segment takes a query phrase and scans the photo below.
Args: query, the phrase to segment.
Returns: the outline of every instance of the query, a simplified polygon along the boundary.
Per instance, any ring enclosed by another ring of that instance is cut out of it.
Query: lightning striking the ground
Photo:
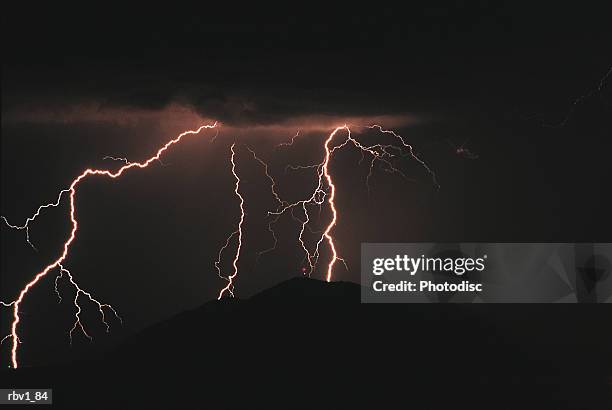
[[[225,243],[221,248],[218,254],[218,258],[214,265],[218,273],[219,277],[227,281],[226,286],[219,291],[218,300],[222,298],[227,291],[234,298],[234,279],[238,273],[238,263],[240,256],[242,247],[243,235],[243,225],[245,217],[244,198],[239,190],[241,181],[236,171],[235,153],[235,142],[231,146],[231,155],[230,159],[231,163],[231,171],[235,179],[235,186],[234,193],[239,200],[240,212],[240,216],[237,228],[228,237]],[[227,276],[222,275],[220,266],[222,254],[229,245],[233,237],[237,237],[237,244],[232,263],[232,272]]]
[[[71,230],[68,239],[64,242],[62,253],[42,270],[35,275],[31,281],[27,283],[12,302],[1,302],[4,307],[12,307],[13,318],[9,337],[12,341],[11,354],[11,363],[13,368],[19,368],[18,355],[18,345],[20,341],[18,334],[18,326],[21,320],[19,312],[20,306],[30,289],[55,269],[59,269],[59,274],[67,276],[70,283],[76,290],[74,301],[76,309],[74,324],[69,333],[71,340],[74,331],[78,328],[84,333],[86,337],[91,338],[85,329],[80,317],[82,309],[79,303],[79,296],[84,297],[97,306],[103,322],[109,331],[110,327],[106,319],[104,310],[110,311],[121,320],[112,306],[100,302],[89,293],[80,288],[69,271],[63,266],[68,256],[71,244],[75,241],[78,228],[78,222],[76,218],[76,198],[77,188],[81,181],[91,176],[104,176],[113,179],[120,177],[126,171],[133,168],[144,169],[154,162],[159,161],[161,156],[172,146],[180,142],[185,136],[198,134],[206,129],[212,129],[217,127],[217,123],[210,125],[203,125],[197,129],[183,132],[160,148],[153,156],[142,162],[130,162],[123,158],[117,159],[125,164],[115,171],[104,169],[94,169],[88,168],[75,178],[67,189],[61,190],[55,202],[40,206],[32,216],[26,219],[25,223],[21,225],[10,224],[5,216],[1,216],[6,225],[12,229],[25,230],[28,243],[34,248],[29,236],[29,226],[41,213],[45,209],[51,207],[58,207],[64,194],[69,193],[69,215],[71,223]],[[56,291],[59,278],[56,278]]]
[[[436,188],[440,187],[436,175],[430,167],[414,153],[412,146],[405,141],[403,137],[394,131],[385,129],[376,124],[365,127],[393,137],[399,144],[383,144],[365,145],[354,138],[350,128],[347,124],[334,128],[323,143],[324,157],[320,163],[308,165],[289,165],[288,169],[298,170],[309,169],[315,169],[317,183],[314,189],[306,198],[291,203],[281,199],[275,189],[275,183],[268,171],[268,166],[254,155],[265,166],[266,174],[271,181],[271,188],[275,198],[279,204],[279,208],[267,214],[273,218],[268,225],[268,230],[272,233],[275,246],[262,252],[268,252],[276,247],[277,237],[272,227],[281,215],[289,213],[293,219],[299,221],[300,227],[298,235],[298,241],[305,255],[305,262],[309,265],[303,269],[303,274],[310,276],[316,268],[320,255],[321,246],[324,242],[328,245],[331,255],[325,270],[325,278],[329,283],[332,279],[334,268],[337,262],[342,262],[346,266],[346,262],[339,254],[333,235],[333,230],[339,220],[339,211],[335,201],[337,189],[330,171],[330,163],[335,152],[350,144],[359,149],[362,155],[361,163],[364,159],[366,154],[371,157],[366,183],[369,191],[369,183],[377,162],[381,163],[386,171],[398,174],[407,179],[407,176],[390,161],[405,152],[422,166],[431,177]],[[317,232],[310,228],[311,216],[311,208],[317,207],[319,212],[326,201],[332,218],[322,231]],[[309,248],[304,237],[307,230],[318,235],[313,247]],[[290,141],[279,145],[292,146],[298,133]],[[345,136],[336,142],[337,136],[345,132]],[[294,210],[301,212],[301,218],[295,215]]]

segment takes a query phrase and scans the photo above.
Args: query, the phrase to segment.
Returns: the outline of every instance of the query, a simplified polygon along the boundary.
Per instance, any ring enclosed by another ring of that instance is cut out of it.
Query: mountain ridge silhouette
[[[295,408],[341,408],[359,406],[378,408],[401,405],[408,408],[524,408],[609,408],[612,335],[604,326],[611,310],[606,305],[534,305],[360,304],[360,285],[344,282],[329,283],[307,278],[292,278],[246,299],[229,299],[209,302],[145,329],[115,349],[106,352],[95,360],[41,368],[26,368],[7,372],[12,387],[54,387],[54,405],[59,408],[250,408],[274,407]]]

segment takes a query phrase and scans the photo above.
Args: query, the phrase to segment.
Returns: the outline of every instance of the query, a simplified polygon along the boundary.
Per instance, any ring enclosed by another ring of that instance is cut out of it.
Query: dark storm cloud
[[[3,67],[2,110],[8,119],[32,108],[44,106],[51,110],[93,103],[102,107],[159,110],[173,102],[191,106],[201,115],[232,124],[267,124],[305,115],[375,115],[428,110],[426,98],[433,101],[432,88],[437,97],[457,93],[457,89],[431,76],[431,57],[443,48],[452,49],[457,42],[447,34],[454,29],[439,22],[449,23],[444,10],[431,8],[423,19],[390,10],[347,17],[343,11],[283,13],[278,10],[257,13],[255,17],[211,10],[205,16],[177,11],[145,14],[126,11],[102,10],[83,19],[70,19],[69,15],[54,9],[27,17],[28,25],[24,26],[19,18],[23,11],[4,14],[3,21],[6,38],[17,38],[17,42],[10,42],[6,51],[10,62]],[[458,70],[456,63],[450,71]]]
[[[419,9],[329,9],[322,10],[252,9],[236,15],[235,10],[207,9],[205,13],[186,10],[97,10],[75,20],[75,10],[42,9],[34,15],[17,9],[3,13],[3,37],[7,39],[2,80],[2,111],[5,121],[35,107],[56,110],[87,104],[111,109],[160,110],[173,103],[190,106],[202,116],[237,125],[263,125],[311,115],[354,116],[407,113],[463,116],[480,115],[482,110],[518,110],[528,113],[557,102],[562,108],[570,96],[579,93],[610,61],[595,61],[592,51],[604,43],[600,25],[590,13],[587,18],[569,9],[567,15],[557,8],[553,19],[546,9],[512,13],[508,5],[458,4],[448,7],[426,7]],[[582,29],[567,30],[568,25]]]
[[[394,94],[388,85],[374,90],[367,78],[351,81],[353,85],[346,84],[346,79],[335,82],[333,77],[339,77],[341,73],[330,70],[329,77],[322,77],[318,85],[312,86],[305,74],[307,67],[287,73],[277,69],[257,74],[250,74],[248,66],[256,73],[258,67],[282,63],[258,58],[244,63],[239,74],[229,72],[226,65],[194,71],[187,64],[178,70],[185,78],[178,81],[173,68],[149,69],[145,74],[129,64],[106,71],[103,67],[79,65],[77,70],[69,69],[48,75],[54,79],[32,80],[21,73],[8,73],[4,79],[14,81],[3,92],[3,116],[5,121],[18,120],[35,120],[33,113],[45,111],[54,113],[79,111],[85,106],[97,106],[101,111],[122,109],[127,112],[144,110],[161,111],[172,104],[190,107],[204,118],[212,118],[226,124],[238,126],[279,124],[299,117],[318,116],[349,117],[412,114],[421,107],[410,100]],[[92,79],[88,86],[82,87],[81,75]],[[316,72],[316,55],[308,65]],[[18,89],[20,94],[13,96],[11,89]],[[49,116],[41,115],[39,122]]]
[[[3,105],[3,122],[79,122],[79,117],[83,122],[94,121],[114,121],[113,113],[123,117],[162,114],[174,105],[188,108],[205,119],[213,119],[229,126],[241,127],[277,125],[312,117],[345,118],[393,116],[410,117],[412,122],[417,118],[417,114],[402,112],[400,104],[395,106],[383,97],[379,100],[358,95],[350,96],[348,92],[340,96],[336,90],[319,91],[315,94],[306,90],[295,90],[267,89],[265,94],[253,89],[226,89],[198,84],[171,92],[167,91],[167,87],[156,88],[157,84],[153,84],[151,89],[139,89],[115,91],[109,89],[103,94],[71,95],[50,98],[45,95],[34,95],[19,102]]]

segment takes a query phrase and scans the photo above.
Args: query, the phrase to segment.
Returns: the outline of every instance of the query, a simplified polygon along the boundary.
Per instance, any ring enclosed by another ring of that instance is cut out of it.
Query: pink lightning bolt
[[[287,166],[287,169],[299,170],[304,169],[317,169],[317,185],[310,195],[305,199],[290,203],[281,200],[276,196],[281,206],[278,210],[267,212],[275,217],[271,223],[277,222],[279,216],[288,211],[295,218],[293,210],[300,207],[304,215],[304,219],[299,221],[301,225],[298,237],[299,243],[305,254],[305,258],[310,268],[302,268],[303,273],[310,275],[314,270],[318,262],[321,244],[326,241],[332,254],[325,273],[325,277],[328,282],[332,280],[334,266],[339,260],[346,265],[345,261],[339,256],[332,232],[338,221],[339,212],[335,202],[336,196],[336,188],[329,167],[334,152],[350,144],[359,149],[363,156],[368,153],[371,157],[370,167],[366,183],[369,190],[369,181],[377,161],[385,165],[387,171],[397,173],[406,178],[405,174],[394,166],[391,159],[406,150],[410,156],[420,164],[430,175],[436,188],[439,187],[436,176],[430,167],[413,152],[413,148],[396,132],[384,129],[379,125],[371,125],[366,128],[375,129],[384,134],[392,135],[399,143],[398,145],[386,144],[376,144],[369,146],[364,145],[353,137],[349,126],[345,124],[334,129],[324,141],[324,157],[321,163],[310,165]],[[328,203],[332,218],[320,235],[313,250],[309,250],[304,240],[304,235],[310,221],[309,206],[316,205],[320,209],[324,202]],[[334,146],[333,142],[341,130],[346,131],[346,137]],[[290,142],[281,145],[292,145],[297,135]]]
[[[56,268],[60,269],[61,274],[66,273],[72,285],[78,289],[73,303],[77,306],[76,321],[70,332],[71,337],[76,327],[80,328],[86,336],[90,337],[84,329],[79,316],[81,309],[78,303],[78,295],[83,295],[98,306],[103,321],[108,328],[108,324],[105,319],[104,307],[116,314],[115,310],[109,305],[100,303],[89,293],[79,288],[69,271],[63,267],[62,263],[66,260],[71,245],[75,239],[78,228],[78,222],[75,216],[75,205],[76,189],[79,183],[88,176],[99,175],[115,179],[131,168],[137,168],[142,169],[147,167],[152,163],[160,160],[161,155],[173,145],[179,143],[184,136],[198,134],[203,130],[217,128],[217,123],[210,125],[204,125],[195,130],[190,130],[183,132],[160,148],[152,157],[143,162],[131,162],[121,159],[126,164],[115,171],[96,169],[87,169],[73,180],[68,189],[62,190],[55,202],[41,206],[33,216],[27,219],[23,225],[10,225],[5,217],[1,217],[9,227],[16,229],[26,229],[27,241],[30,245],[28,226],[38,216],[43,209],[50,207],[58,207],[63,194],[69,192],[70,204],[70,217],[72,228],[69,237],[63,246],[63,250],[60,256],[35,275],[33,279],[25,285],[15,300],[9,303],[2,302],[2,306],[11,306],[13,310],[13,319],[10,337],[12,341],[11,356],[12,368],[18,368],[17,352],[19,341],[17,328],[20,321],[19,308],[29,290],[34,286],[52,270]]]
[[[231,155],[230,160],[232,165],[231,170],[236,182],[234,192],[239,199],[240,211],[240,216],[238,225],[236,231],[232,232],[227,239],[225,245],[220,249],[218,258],[215,264],[217,270],[220,277],[224,278],[228,282],[226,286],[221,289],[218,296],[219,301],[227,291],[233,298],[234,294],[234,279],[238,273],[238,263],[242,246],[243,231],[242,228],[245,217],[244,203],[244,199],[239,190],[240,186],[240,179],[236,171],[235,154],[235,142],[231,147]],[[237,236],[237,248],[232,262],[233,272],[225,278],[222,274],[219,266],[222,253],[229,245],[230,241],[234,236]]]

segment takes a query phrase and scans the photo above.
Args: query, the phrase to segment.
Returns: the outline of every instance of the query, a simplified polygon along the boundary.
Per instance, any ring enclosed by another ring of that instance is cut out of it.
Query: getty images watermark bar
[[[361,299],[363,303],[479,303],[612,303],[612,243],[363,243],[361,247]]]

